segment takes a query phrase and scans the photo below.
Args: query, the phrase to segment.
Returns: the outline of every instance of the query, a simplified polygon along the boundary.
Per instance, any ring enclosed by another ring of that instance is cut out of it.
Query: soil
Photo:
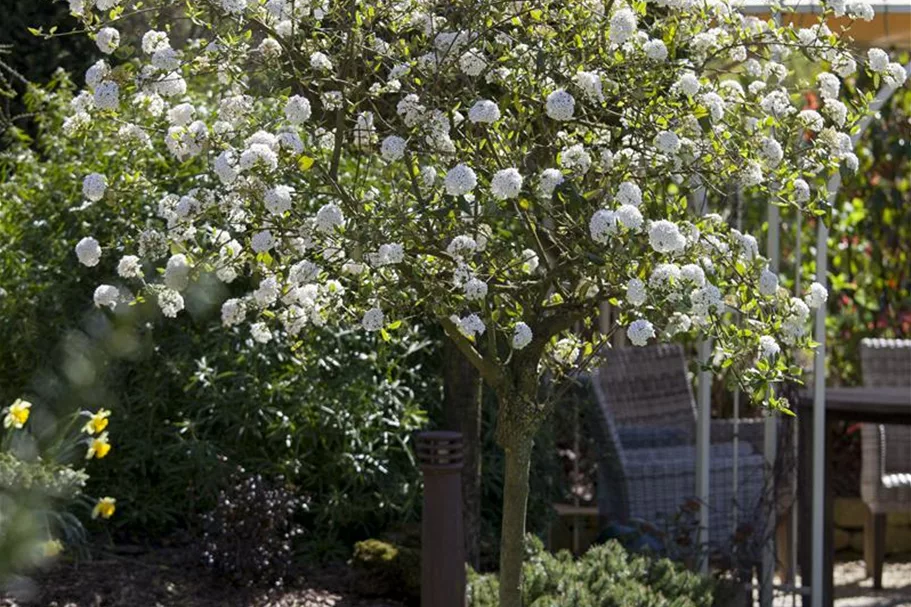
[[[243,588],[233,585],[202,565],[194,551],[183,548],[161,548],[137,554],[126,555],[109,553],[79,562],[60,562],[28,579],[19,580],[0,600],[1,607],[406,607],[402,602],[356,596],[351,590],[352,580],[348,568],[343,564],[297,573],[292,582],[280,588]]]

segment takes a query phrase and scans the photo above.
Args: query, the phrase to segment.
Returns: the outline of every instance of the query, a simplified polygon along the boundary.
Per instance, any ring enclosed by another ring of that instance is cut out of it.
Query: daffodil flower
[[[103,432],[98,436],[90,440],[85,459],[93,459],[91,458],[102,459],[107,455],[111,449],[111,445],[108,441],[108,432]]]
[[[17,399],[8,409],[3,424],[5,428],[13,427],[20,430],[28,420],[30,413],[31,403],[22,399]]]
[[[102,432],[107,428],[109,421],[110,411],[102,408],[92,415],[83,427],[82,431],[87,434],[92,435],[98,434]]]
[[[92,519],[100,517],[104,519],[108,519],[115,513],[116,507],[116,499],[111,497],[105,497],[99,499],[93,509],[92,514]]]

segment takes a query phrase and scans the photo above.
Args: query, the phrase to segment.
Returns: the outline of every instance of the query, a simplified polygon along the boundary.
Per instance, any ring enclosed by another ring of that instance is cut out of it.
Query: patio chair
[[[641,519],[671,529],[681,507],[695,509],[696,445],[696,408],[681,347],[675,344],[609,350],[604,354],[605,364],[591,376],[599,411],[600,427],[594,428],[603,450],[599,463],[598,501],[602,523]],[[739,424],[738,487],[734,490],[734,427],[733,420],[711,420],[709,541],[711,553],[727,556],[739,542],[742,560],[745,546],[749,544],[751,555],[756,556],[766,531],[763,514],[770,505],[763,502],[765,482],[765,462],[762,454],[763,424],[761,419],[742,419]],[[732,512],[737,508],[738,529],[733,528]]]
[[[861,429],[862,443],[861,496],[869,510],[864,531],[864,547],[867,575],[873,577],[874,588],[881,588],[885,544],[886,516],[888,512],[911,511],[911,426],[863,424]],[[875,339],[868,338],[861,341],[861,363],[864,387],[907,387],[911,391],[911,340]]]

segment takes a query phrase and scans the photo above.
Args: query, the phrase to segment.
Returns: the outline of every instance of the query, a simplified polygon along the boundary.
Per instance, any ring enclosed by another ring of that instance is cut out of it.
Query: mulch
[[[297,573],[290,582],[279,588],[247,588],[235,586],[201,564],[197,552],[184,548],[160,548],[131,555],[105,553],[88,560],[73,562],[60,561],[47,569],[32,574],[30,578],[19,580],[0,599],[1,607],[406,607],[402,602],[357,596],[351,591],[352,581],[348,568],[343,564]]]

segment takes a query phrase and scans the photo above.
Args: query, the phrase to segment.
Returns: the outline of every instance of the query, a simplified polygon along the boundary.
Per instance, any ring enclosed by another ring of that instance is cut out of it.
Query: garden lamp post
[[[463,531],[461,470],[463,466],[463,439],[461,433],[445,431],[420,432],[417,436],[416,448],[424,479],[421,550],[421,607],[466,607],[465,539]]]

